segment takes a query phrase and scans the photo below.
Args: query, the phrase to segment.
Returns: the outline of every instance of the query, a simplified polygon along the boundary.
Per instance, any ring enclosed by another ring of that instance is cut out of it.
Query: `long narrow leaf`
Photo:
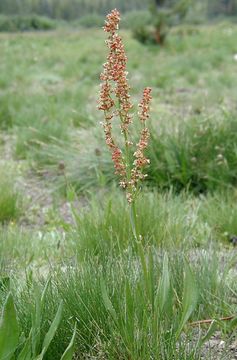
[[[170,278],[169,271],[168,258],[167,254],[165,254],[163,262],[163,267],[162,276],[160,282],[156,299],[156,305],[159,309],[160,314],[169,307],[166,306],[170,303],[170,291],[171,293]]]
[[[18,345],[19,339],[19,328],[15,309],[12,295],[9,293],[4,304],[2,314],[0,321],[0,360],[7,360],[11,358],[15,351]]]
[[[36,356],[39,350],[38,349],[40,344],[41,336],[41,315],[42,311],[41,304],[41,298],[39,289],[37,285],[35,285],[34,290],[34,299],[35,297],[34,311],[32,314],[32,352],[33,358]]]
[[[23,348],[17,358],[17,360],[30,360],[32,359],[31,344],[32,338],[31,340],[32,334],[32,328],[29,335],[29,336],[26,340]]]
[[[184,286],[182,304],[182,312],[181,317],[178,328],[176,334],[177,337],[179,337],[185,325],[195,308],[197,303],[198,297],[198,293],[194,276],[188,264],[186,262],[185,266],[184,281]]]
[[[41,297],[41,308],[43,307],[45,300],[47,292],[51,279],[50,277],[49,277],[44,287]]]
[[[237,316],[236,316],[229,322],[228,326],[228,330],[231,332],[235,330],[237,326]]]
[[[61,360],[72,360],[74,351],[75,341],[77,327],[76,329],[76,322],[75,324],[74,331],[70,342],[67,348],[63,354],[61,358]]]
[[[101,279],[100,283],[102,295],[102,297],[106,310],[108,311],[115,321],[117,321],[117,317],[116,312],[114,308],[110,299],[109,298],[105,284],[103,279]]]
[[[37,360],[39,360],[43,359],[43,357],[48,349],[49,346],[57,330],[60,323],[62,317],[63,303],[64,302],[61,302],[58,309],[54,319],[45,337],[43,342],[41,354],[37,357]]]
[[[205,336],[202,337],[198,342],[198,347],[200,348],[205,342],[209,341],[209,340],[214,333],[216,332],[217,328],[217,323],[214,319],[213,321],[209,327],[209,328]]]

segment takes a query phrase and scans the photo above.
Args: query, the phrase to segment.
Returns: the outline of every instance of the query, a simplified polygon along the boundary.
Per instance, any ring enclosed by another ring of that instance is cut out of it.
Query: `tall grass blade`
[[[2,315],[0,321],[0,360],[6,360],[11,359],[18,345],[19,339],[19,327],[16,315],[13,298],[11,293],[9,293],[3,306]]]
[[[217,325],[218,325],[216,321],[214,319],[213,321],[209,327],[209,328],[205,336],[202,337],[198,342],[198,346],[197,346],[198,348],[202,347],[205,342],[209,341],[209,340],[216,331],[217,329]]]
[[[37,355],[40,343],[41,337],[41,299],[42,297],[40,295],[39,289],[36,285],[34,289],[35,293],[35,300],[34,311],[32,315],[32,353],[33,359]]]
[[[163,262],[163,266],[162,275],[159,286],[156,298],[156,305],[159,309],[160,315],[163,311],[167,311],[169,307],[170,301],[171,289],[170,276],[169,271],[168,258],[167,254],[165,254]]]
[[[236,329],[237,325],[237,316],[235,317],[230,321],[228,329],[230,330],[228,331],[234,331],[232,330]]]
[[[117,317],[116,312],[108,295],[104,280],[102,279],[101,278],[100,282],[102,297],[106,310],[107,310],[116,322],[117,322]]]
[[[56,332],[60,323],[62,317],[63,303],[61,300],[58,310],[52,323],[46,335],[45,336],[42,347],[42,351],[40,355],[37,358],[37,360],[42,360],[52,340],[53,339]]]
[[[43,307],[45,300],[47,292],[51,279],[50,277],[49,277],[44,287],[41,297],[41,308]]]
[[[198,291],[196,285],[194,276],[188,264],[186,262],[185,266],[184,281],[184,286],[182,304],[182,312],[181,317],[178,328],[176,334],[177,338],[179,337],[185,325],[195,308],[197,303],[198,297]]]
[[[32,338],[31,340],[32,334],[32,328],[29,335],[29,336],[26,340],[23,348],[17,358],[17,360],[31,360],[32,358],[31,344]]]
[[[75,324],[74,331],[72,337],[72,338],[67,348],[61,358],[61,360],[72,360],[74,351],[75,344],[76,330],[77,332],[76,322]]]

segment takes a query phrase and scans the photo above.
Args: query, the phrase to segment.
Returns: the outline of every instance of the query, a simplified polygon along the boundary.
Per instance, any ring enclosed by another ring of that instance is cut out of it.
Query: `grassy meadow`
[[[145,46],[136,41],[129,30],[121,30],[128,58],[129,79],[134,103],[138,104],[144,86],[153,88],[152,112],[149,126],[152,134],[148,154],[151,161],[145,186],[137,204],[139,241],[135,243],[129,223],[129,212],[124,195],[118,187],[101,125],[102,115],[97,109],[99,90],[99,76],[106,58],[105,35],[101,29],[72,30],[66,27],[49,32],[0,34],[0,300],[2,309],[11,308],[10,324],[12,329],[16,317],[19,340],[12,356],[4,354],[0,330],[0,359],[44,359],[49,360],[70,359],[63,355],[74,333],[73,359],[181,360],[212,359],[234,359],[237,353],[236,337],[237,261],[236,253],[237,219],[237,111],[236,103],[237,83],[237,25],[227,21],[210,25],[185,25],[172,28],[167,44],[162,48],[151,45]],[[206,319],[216,319],[211,323],[195,326],[190,323]],[[32,344],[32,357],[24,356],[24,350]],[[138,126],[134,120],[134,137],[138,135]],[[223,321],[218,319],[233,316],[233,320]],[[50,328],[53,321],[55,331]]]

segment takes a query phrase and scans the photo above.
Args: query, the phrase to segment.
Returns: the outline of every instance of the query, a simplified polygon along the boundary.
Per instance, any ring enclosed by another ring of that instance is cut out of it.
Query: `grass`
[[[171,193],[164,196],[148,192],[141,200],[142,207],[138,203],[139,226],[145,233],[139,248],[134,244],[129,226],[129,221],[123,196],[116,190],[106,196],[101,196],[101,200],[92,198],[81,214],[76,213],[76,224],[69,228],[64,242],[57,244],[62,235],[44,234],[44,236],[25,232],[19,233],[19,229],[8,229],[2,237],[1,262],[3,275],[10,271],[12,275],[12,290],[22,331],[29,332],[31,309],[26,298],[33,297],[35,282],[44,285],[50,273],[51,283],[43,314],[42,336],[46,333],[48,324],[56,312],[61,298],[64,303],[63,320],[48,351],[48,358],[55,357],[60,358],[68,343],[73,330],[74,322],[78,320],[76,353],[94,356],[100,354],[109,358],[123,357],[136,359],[153,357],[160,358],[177,358],[198,359],[199,347],[188,348],[193,335],[186,324],[187,337],[185,342],[181,342],[177,353],[175,333],[181,317],[185,264],[189,263],[195,278],[195,286],[198,296],[192,318],[193,320],[214,317],[222,317],[236,312],[233,295],[237,290],[232,273],[236,265],[235,253],[222,234],[227,228],[223,227],[218,236],[215,224],[222,218],[223,225],[229,218],[229,213],[222,210],[221,202],[231,209],[236,208],[235,200],[230,198],[229,194],[198,199],[187,194],[175,196]],[[176,294],[173,299],[176,312],[166,320],[155,323],[150,307],[158,290],[166,254],[170,263],[168,273],[172,282],[172,290]],[[145,273],[140,260],[143,253],[147,268]],[[157,330],[147,343],[147,338],[152,328]],[[207,212],[212,215],[206,224]],[[107,304],[109,298],[114,310]],[[188,290],[193,287],[189,283]],[[119,215],[115,209],[120,209]],[[223,339],[225,330],[223,326]]]
[[[235,96],[237,83],[235,55],[237,26],[227,22],[211,25],[174,27],[165,48],[144,47],[133,39],[129,31],[122,32],[128,54],[132,93],[138,103],[143,86],[152,85],[154,94],[151,125],[152,137],[148,155],[151,159],[146,187],[137,205],[140,240],[135,243],[129,224],[129,214],[123,194],[116,188],[110,156],[104,144],[100,115],[96,108],[101,65],[105,60],[104,35],[95,29],[72,31],[66,28],[49,33],[0,34],[1,61],[0,66],[0,150],[1,158],[0,181],[0,305],[4,303],[10,289],[13,297],[21,333],[29,334],[32,323],[32,300],[41,294],[48,279],[49,284],[42,312],[40,347],[62,299],[63,307],[62,320],[43,359],[60,359],[70,341],[76,321],[75,359],[200,359],[203,351],[205,359],[216,358],[214,352],[200,345],[209,327],[191,328],[189,323],[196,320],[236,315],[236,251],[230,240],[237,236],[236,175],[236,119]],[[234,335],[234,323],[217,322],[216,330],[221,331],[221,339],[226,341],[226,359],[232,359],[228,345]]]
[[[178,353],[176,348],[177,342],[175,334],[179,325],[182,314],[184,291],[184,277],[185,252],[173,251],[169,253],[169,274],[172,285],[169,291],[175,291],[173,298],[169,292],[169,299],[173,299],[173,310],[167,308],[167,319],[165,312],[157,318],[153,311],[158,311],[157,305],[153,304],[158,294],[159,283],[161,280],[163,257],[154,247],[146,251],[147,273],[146,277],[138,257],[128,250],[117,258],[110,257],[97,259],[92,259],[81,264],[73,262],[69,265],[60,266],[51,272],[51,286],[46,298],[45,309],[43,314],[45,326],[53,318],[60,300],[64,301],[64,313],[62,323],[48,353],[49,360],[53,355],[58,359],[65,349],[72,332],[74,320],[78,321],[76,353],[80,356],[98,356],[112,358],[120,357],[137,359],[154,357],[159,358],[168,358],[173,357],[178,359],[182,356],[188,359],[197,359],[199,349],[194,347],[190,349],[188,345],[193,335],[190,331],[190,327],[186,325],[187,337],[185,342],[181,342]],[[232,292],[236,291],[235,282],[228,277],[231,260],[226,258],[225,271],[221,273],[218,267],[218,256],[213,250],[207,254],[200,252],[191,254],[192,271],[195,277],[195,289],[198,289],[198,299],[195,292],[190,299],[195,300],[193,319],[228,315],[234,311],[235,305],[230,301]],[[26,286],[14,278],[12,287],[22,330],[28,333],[31,314],[31,308],[26,300],[33,297],[34,289],[28,279]],[[193,285],[189,284],[188,289],[191,290]],[[42,325],[42,334],[46,331]],[[170,311],[175,311],[171,317]]]
[[[197,193],[236,185],[235,169],[236,165],[235,156],[236,110],[234,106],[234,97],[236,80],[235,75],[236,64],[234,60],[236,30],[234,25],[224,23],[213,26],[194,27],[194,31],[186,32],[185,27],[174,29],[166,48],[144,47],[131,38],[128,33],[124,33],[129,57],[129,67],[133,94],[137,100],[143,86],[150,84],[153,88],[154,95],[152,119],[153,135],[149,154],[152,160],[149,170],[149,182],[151,186],[163,188],[173,187],[178,191],[187,188]],[[2,35],[2,48],[4,56],[0,81],[5,87],[4,95],[1,99],[1,123],[3,128],[11,128],[18,133],[15,149],[16,158],[30,158],[35,162],[36,168],[46,169],[52,176],[57,188],[63,186],[64,178],[58,174],[58,163],[64,159],[67,170],[67,177],[77,188],[83,190],[93,186],[111,182],[112,173],[109,155],[97,156],[97,147],[104,154],[101,136],[102,132],[97,125],[101,120],[96,108],[99,75],[104,58],[103,38],[101,34],[93,30],[82,30],[78,32],[65,32],[53,35],[39,34],[36,43],[33,35],[16,36]],[[24,62],[20,61],[29,41],[30,50],[24,58]],[[7,59],[12,57],[13,52],[17,67],[12,66]],[[49,43],[54,49],[54,54],[50,56]],[[95,44],[96,56],[92,51],[92,40]],[[17,94],[14,87],[21,90]]]
[[[5,169],[1,164],[0,173],[0,223],[3,223],[11,221],[16,221],[21,213],[21,197],[15,187],[14,179],[12,176],[14,170]]]
[[[235,171],[236,165],[236,113],[223,111],[212,116],[192,115],[187,122],[178,122],[175,126],[175,130],[167,128],[162,123],[157,130],[154,125],[149,149],[147,153],[152,162],[147,171],[149,176],[147,184],[152,188],[158,188],[162,190],[171,188],[178,192],[185,190],[191,191],[197,194],[224,190],[234,188],[237,180]],[[114,179],[112,165],[106,149],[97,133],[92,131],[89,136],[83,132],[80,139],[80,132],[74,142],[64,146],[60,140],[50,144],[42,145],[39,152],[36,148],[35,158],[43,160],[39,163],[45,170],[45,163],[49,162],[46,167],[49,171],[56,188],[65,187],[65,175],[58,172],[58,164],[64,158],[66,176],[69,182],[82,192],[86,189],[111,183]],[[81,147],[81,152],[77,153],[77,147]],[[93,140],[93,147],[90,145]]]
[[[39,229],[21,228],[18,224],[13,224],[1,232],[1,249],[2,257],[6,259],[10,266],[10,259],[19,262],[21,257],[27,259],[21,264],[26,265],[30,262],[43,263],[48,259],[61,262],[62,252],[67,259],[76,256],[81,261],[89,256],[91,258],[105,258],[112,255],[118,258],[131,244],[132,234],[129,222],[130,215],[122,193],[117,190],[112,190],[107,194],[102,191],[96,195],[88,195],[85,204],[78,209],[77,203],[71,203],[71,223],[67,223],[60,214],[48,220],[50,224]],[[155,192],[146,192],[137,203],[138,221],[138,229],[141,236],[141,242],[144,247],[152,246],[161,251],[171,251],[175,249],[188,252],[197,249],[204,249],[208,250],[209,246],[214,246],[218,251],[224,247],[231,252],[232,246],[230,241],[232,236],[236,236],[236,215],[237,209],[235,197],[230,192],[199,197],[191,196],[187,193],[176,195],[171,192],[162,195]]]

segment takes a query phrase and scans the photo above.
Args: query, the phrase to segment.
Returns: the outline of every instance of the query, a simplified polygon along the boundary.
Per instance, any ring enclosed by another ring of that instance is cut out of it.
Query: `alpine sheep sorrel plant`
[[[129,93],[130,89],[127,78],[128,73],[126,69],[127,60],[122,39],[117,32],[119,28],[120,14],[118,10],[114,9],[107,16],[107,21],[105,22],[104,31],[109,34],[106,43],[110,53],[107,57],[107,61],[104,65],[104,69],[100,77],[102,81],[99,102],[99,109],[104,112],[104,120],[103,124],[105,135],[106,143],[112,154],[112,159],[114,163],[115,172],[120,178],[120,186],[126,190],[127,201],[131,205],[132,223],[133,231],[136,239],[138,235],[136,228],[136,220],[135,201],[140,189],[140,182],[146,178],[145,167],[149,164],[149,160],[145,154],[145,149],[147,148],[150,134],[146,124],[149,117],[151,96],[151,88],[148,87],[144,89],[142,99],[139,105],[140,110],[138,114],[142,127],[140,134],[140,138],[134,150],[129,128],[132,123],[133,117],[132,111],[133,105],[131,102]],[[120,148],[119,143],[115,138],[111,128],[115,118],[119,119],[121,131],[124,141],[124,149]]]

